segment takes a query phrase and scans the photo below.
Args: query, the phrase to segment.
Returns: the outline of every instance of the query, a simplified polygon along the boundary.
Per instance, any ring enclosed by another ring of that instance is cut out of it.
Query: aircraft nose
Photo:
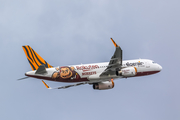
[[[162,66],[158,64],[158,70],[161,71],[162,70]]]

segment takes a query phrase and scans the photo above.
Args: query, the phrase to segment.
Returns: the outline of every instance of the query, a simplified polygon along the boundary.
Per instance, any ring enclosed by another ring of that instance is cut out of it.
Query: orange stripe
[[[42,81],[46,87],[46,88],[50,88],[49,87],[42,79]]]
[[[136,75],[137,73],[137,68],[135,67],[134,67]]]
[[[33,70],[37,70],[38,69],[40,65],[44,64],[47,65],[48,68],[54,68],[49,64],[38,54],[29,46],[27,44],[26,46],[22,46],[25,54],[29,62],[32,69]]]
[[[114,88],[114,83],[112,78],[111,80],[112,84],[112,88]]]
[[[46,64],[45,60],[39,54],[38,55],[37,52],[32,49],[29,45],[30,49],[31,49],[31,51],[35,51],[31,53],[32,53],[36,62],[38,64],[38,67],[41,65],[42,65],[39,61],[40,60],[43,64]],[[48,68],[52,68],[52,66],[47,63]],[[38,59],[36,58],[37,55]],[[38,59],[40,59],[38,60]],[[38,68],[37,69],[38,69]]]
[[[44,65],[46,63],[44,62],[45,60],[38,54],[34,51],[39,60],[43,62]]]
[[[31,50],[34,57],[35,62],[36,61],[35,65],[37,62],[38,66],[38,67],[42,65],[41,64],[37,59],[35,56],[36,53],[37,54],[34,50],[35,54],[33,52],[33,49],[29,46]],[[38,68],[37,67],[37,69],[38,69]]]
[[[24,47],[26,47],[27,50],[27,47],[25,46],[23,47],[22,47],[26,56],[29,61],[29,62],[34,63],[32,61],[28,56],[26,51]],[[30,65],[32,69],[33,71],[34,69],[31,65],[30,63]]]
[[[43,64],[46,64],[45,60],[38,54],[34,51],[39,60],[43,62]],[[52,66],[47,63],[48,68],[52,68]]]
[[[35,63],[35,62],[33,58],[29,48],[26,46],[26,50],[27,49],[30,56],[33,61],[32,63],[36,70],[40,67]]]

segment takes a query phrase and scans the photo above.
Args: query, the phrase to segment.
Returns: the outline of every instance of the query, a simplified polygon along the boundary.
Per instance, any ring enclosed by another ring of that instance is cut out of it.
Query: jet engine
[[[104,90],[106,89],[110,89],[114,88],[114,82],[112,81],[105,81],[107,82],[94,83],[93,85],[93,89]]]
[[[136,75],[137,73],[137,68],[135,67],[127,67],[129,68],[124,68],[120,70],[122,71],[116,71],[116,75],[118,76],[131,77]]]

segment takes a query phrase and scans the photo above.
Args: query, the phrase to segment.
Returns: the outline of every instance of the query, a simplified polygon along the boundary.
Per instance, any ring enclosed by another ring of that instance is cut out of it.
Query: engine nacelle
[[[98,83],[93,84],[93,89],[103,90],[107,89],[111,89],[114,88],[114,82],[112,81],[108,81],[104,82]]]
[[[118,76],[131,77],[136,75],[137,73],[137,68],[135,67],[127,67],[129,68],[124,68],[120,70],[122,71],[116,71],[116,75]]]

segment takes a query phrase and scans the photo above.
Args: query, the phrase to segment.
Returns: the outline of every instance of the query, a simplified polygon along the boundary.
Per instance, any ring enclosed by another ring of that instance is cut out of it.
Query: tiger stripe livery
[[[22,46],[23,49],[27,58],[32,69],[33,70],[37,70],[39,67],[40,66],[43,64],[44,64],[46,68],[52,68],[52,66],[46,62],[43,58],[34,51],[30,46],[26,45],[27,46]]]

